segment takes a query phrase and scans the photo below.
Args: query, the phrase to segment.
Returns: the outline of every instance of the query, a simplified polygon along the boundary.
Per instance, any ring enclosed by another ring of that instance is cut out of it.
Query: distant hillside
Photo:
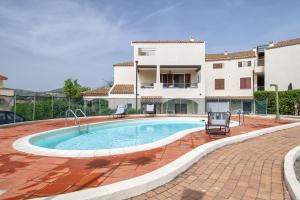
[[[35,92],[35,91],[19,89],[15,89],[15,94],[21,96],[35,96],[33,95],[40,96],[48,96],[50,95],[62,97],[63,95],[64,97],[63,88],[59,88],[57,89],[46,91]]]

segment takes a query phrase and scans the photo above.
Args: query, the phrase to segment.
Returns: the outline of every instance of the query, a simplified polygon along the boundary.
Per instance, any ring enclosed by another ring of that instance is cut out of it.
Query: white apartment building
[[[8,78],[5,76],[0,74],[0,110],[10,110],[13,105],[13,101],[14,91],[13,89],[5,88],[4,85],[4,80],[5,82]]]
[[[114,64],[114,85],[110,88],[101,88],[83,93],[84,98],[87,100],[100,99],[107,99],[110,108],[116,108],[117,105],[124,104],[129,108],[134,108],[143,109],[144,105],[151,103],[155,104],[158,113],[179,114],[185,113],[192,114],[204,114],[215,101],[226,103],[231,110],[236,110],[241,109],[247,112],[251,112],[254,108],[253,99],[253,95],[256,90],[270,89],[269,85],[272,83],[278,84],[280,90],[286,90],[292,85],[293,89],[300,88],[299,76],[300,72],[300,38],[266,45],[262,45],[250,50],[239,52],[226,52],[218,54],[206,54],[205,47],[205,42],[192,39],[188,40],[168,41],[134,41],[130,44],[133,46],[133,60],[131,61]]]

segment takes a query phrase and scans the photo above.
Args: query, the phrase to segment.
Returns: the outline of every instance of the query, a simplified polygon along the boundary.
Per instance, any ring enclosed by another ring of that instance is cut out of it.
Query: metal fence
[[[30,121],[47,119],[64,118],[67,110],[70,109],[74,110],[81,109],[88,116],[100,116],[112,114],[119,104],[125,105],[127,109],[127,114],[141,114],[145,113],[147,104],[155,104],[156,113],[163,114],[203,114],[207,112],[210,102],[222,102],[229,105],[227,106],[231,112],[240,111],[259,114],[267,114],[268,101],[245,100],[233,99],[216,99],[212,100],[198,99],[186,99],[182,98],[172,99],[138,99],[132,98],[98,99],[89,99],[75,98],[77,99],[63,97],[47,96],[0,96],[0,111],[10,111],[10,117],[14,122],[18,122],[18,116],[24,117],[26,121]]]

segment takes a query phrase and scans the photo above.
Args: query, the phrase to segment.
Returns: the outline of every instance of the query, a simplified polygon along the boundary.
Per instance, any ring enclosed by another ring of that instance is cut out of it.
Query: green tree
[[[75,80],[72,79],[68,79],[64,81],[64,93],[66,97],[75,98],[79,98],[81,97],[81,93],[85,91],[89,90],[89,88],[84,86],[82,86],[79,84],[77,79]]]

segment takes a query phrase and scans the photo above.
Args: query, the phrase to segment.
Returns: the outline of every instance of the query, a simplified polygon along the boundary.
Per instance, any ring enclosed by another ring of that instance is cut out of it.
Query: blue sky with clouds
[[[0,73],[9,77],[5,87],[40,90],[54,89],[62,86],[65,79],[70,78],[77,78],[81,84],[94,88],[102,85],[105,80],[113,79],[113,71],[112,64],[121,61],[132,59],[133,53],[130,44],[131,40],[148,39],[187,39],[191,36],[206,41],[206,51],[210,53],[250,49],[257,45],[274,41],[300,37],[300,0],[177,0],[125,0],[40,0],[0,0]]]

